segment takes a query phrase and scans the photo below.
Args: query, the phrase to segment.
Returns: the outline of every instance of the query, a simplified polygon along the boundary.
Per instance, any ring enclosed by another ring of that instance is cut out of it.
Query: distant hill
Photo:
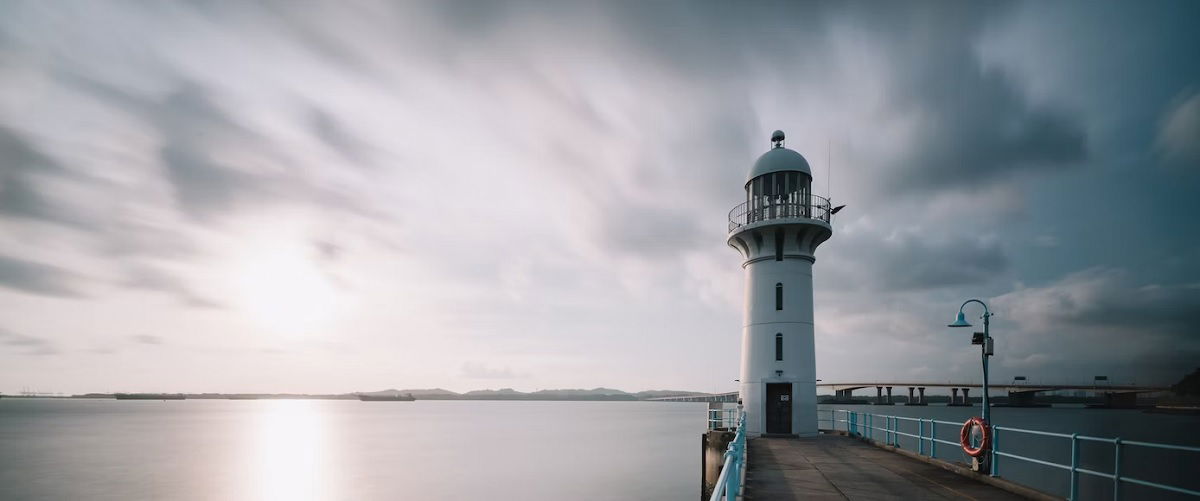
[[[390,389],[372,392],[360,392],[358,393],[373,396],[389,396],[406,395],[410,394],[416,398],[429,400],[436,399],[456,399],[462,397],[458,393],[439,388],[434,388],[430,389]]]
[[[611,388],[598,387],[590,389],[545,389],[532,392],[523,392],[510,388],[476,390],[460,393],[440,388],[420,389],[400,389],[390,388],[385,390],[337,394],[266,394],[206,393],[185,395],[190,399],[327,399],[356,400],[358,395],[385,396],[411,395],[419,400],[530,400],[553,401],[632,401],[666,397],[706,395],[708,393],[676,390],[649,390],[633,393]],[[74,395],[70,398],[114,398],[112,393],[90,393],[81,395]]]

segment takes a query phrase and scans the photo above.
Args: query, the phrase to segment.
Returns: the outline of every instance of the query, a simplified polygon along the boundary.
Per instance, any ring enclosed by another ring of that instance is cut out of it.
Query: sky
[[[981,298],[993,309],[992,381],[1082,383],[1104,374],[1114,383],[1171,384],[1200,364],[1200,60],[1200,3],[1192,2],[504,2],[11,2],[0,4],[0,391],[350,392],[394,388],[582,388],[734,390],[738,371],[744,278],[738,253],[725,244],[728,211],[743,200],[747,171],[778,128],[814,168],[814,191],[845,205],[814,264],[817,377],[826,382],[870,380],[975,381],[980,359],[966,329],[946,329],[964,299]]]

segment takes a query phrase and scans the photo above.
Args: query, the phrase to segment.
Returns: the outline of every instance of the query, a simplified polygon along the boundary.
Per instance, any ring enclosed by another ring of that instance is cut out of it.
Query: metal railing
[[[729,408],[727,409],[709,409],[708,414],[708,430],[729,429],[734,429],[738,424],[738,417],[739,409]]]
[[[1200,491],[1132,477],[1121,472],[1122,448],[1131,446],[1159,450],[1173,450],[1200,454],[1200,447],[1196,447],[1156,443],[1050,432],[1000,426],[992,426],[990,476],[999,476],[1002,457],[1018,460],[1066,471],[1069,475],[1069,500],[1079,499],[1079,474],[1085,474],[1112,480],[1113,499],[1120,499],[1122,483],[1133,484],[1200,498]],[[818,417],[818,427],[823,422],[828,422],[831,430],[838,430],[838,423],[844,424],[843,430],[849,434],[875,440],[875,432],[881,432],[884,444],[902,448],[898,437],[903,436],[915,439],[917,443],[916,453],[935,458],[939,442],[957,449],[961,446],[959,442],[937,438],[938,424],[956,432],[960,430],[962,423],[941,420],[877,414],[839,409],[819,410],[829,413],[829,419]],[[1003,451],[1000,444],[1001,431],[1006,436],[1013,433],[1070,439],[1071,463],[1065,464]],[[1112,472],[1103,472],[1081,467],[1079,448],[1080,442],[1110,443],[1113,447]],[[899,422],[916,422],[917,434],[900,431]],[[877,419],[882,421],[883,428],[876,426]],[[839,413],[845,417],[838,420]]]
[[[808,194],[808,200],[791,201],[779,199],[773,200],[756,199],[741,203],[733,208],[729,213],[729,232],[733,232],[742,226],[763,221],[781,219],[815,219],[829,223],[831,219],[831,207],[829,199],[816,195]]]
[[[734,410],[738,414],[735,437],[730,443],[724,455],[724,462],[709,501],[733,501],[737,499],[741,490],[742,472],[745,464],[746,452],[745,413]]]

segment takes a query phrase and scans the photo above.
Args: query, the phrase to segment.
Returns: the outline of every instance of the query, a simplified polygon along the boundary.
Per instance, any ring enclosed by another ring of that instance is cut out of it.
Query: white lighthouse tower
[[[740,379],[740,397],[747,416],[747,433],[809,436],[817,434],[816,407],[812,268],[817,247],[832,236],[831,218],[832,212],[829,199],[811,194],[812,172],[803,155],[783,147],[784,133],[776,130],[771,137],[772,148],[755,162],[745,185],[746,201],[730,211],[728,244],[743,255],[746,281]]]

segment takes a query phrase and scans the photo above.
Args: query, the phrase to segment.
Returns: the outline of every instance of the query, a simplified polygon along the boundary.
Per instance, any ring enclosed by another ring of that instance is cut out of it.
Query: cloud
[[[84,277],[69,270],[55,266],[17,258],[0,255],[0,286],[23,292],[55,297],[78,298],[86,296],[80,291],[79,285],[85,281]]]
[[[1186,166],[1194,168],[1200,168],[1200,92],[1196,92],[1185,98],[1176,100],[1162,118],[1156,142],[1156,147],[1166,162],[1173,165]]]
[[[348,160],[356,164],[364,165],[368,163],[367,155],[371,148],[346,130],[344,126],[335,118],[328,113],[318,109],[313,110],[311,124],[313,134],[329,147]]]
[[[1162,331],[1182,336],[1191,334],[1197,329],[1194,323],[1196,312],[1200,310],[1200,288],[1183,285],[1139,284],[1128,270],[1108,268],[1094,268],[1071,274],[1048,286],[1021,289],[996,298],[997,307],[1005,310],[1022,324],[1052,332],[1061,328],[1115,328],[1142,331]]]
[[[1000,334],[1007,345],[1001,358],[1004,365],[1070,374],[1077,376],[1098,370],[1116,374],[1127,380],[1170,382],[1192,369],[1200,354],[1200,339],[1196,325],[1196,312],[1200,310],[1200,287],[1184,284],[1158,284],[1141,282],[1128,270],[1113,268],[1094,268],[1071,274],[1045,286],[1020,289],[993,298],[992,305],[999,321],[1016,328],[1017,332]]]
[[[8,346],[23,350],[25,354],[34,355],[54,355],[60,353],[53,343],[46,339],[42,338],[18,334],[0,329],[0,345]]]
[[[335,242],[327,240],[315,240],[312,243],[320,259],[327,262],[334,262],[340,259],[344,251],[343,247]]]
[[[889,234],[879,234],[879,229],[869,227],[836,235],[842,253],[833,255],[818,253],[818,261],[823,268],[818,275],[818,285],[833,291],[876,291],[880,292],[909,291],[915,292],[943,288],[984,284],[1004,276],[1010,266],[1010,258],[996,238],[985,236],[946,235],[917,228],[894,230]]]
[[[0,215],[37,220],[77,227],[84,225],[84,218],[67,210],[51,201],[41,189],[41,182],[50,177],[75,177],[57,161],[39,151],[36,146],[13,130],[0,125]]]
[[[158,345],[163,344],[163,340],[161,337],[152,335],[133,335],[130,339],[135,342],[141,344],[154,345]]]
[[[165,293],[176,297],[183,305],[196,308],[222,308],[220,303],[195,292],[183,279],[158,267],[146,264],[140,264],[126,269],[124,278],[117,283],[124,287]]]

